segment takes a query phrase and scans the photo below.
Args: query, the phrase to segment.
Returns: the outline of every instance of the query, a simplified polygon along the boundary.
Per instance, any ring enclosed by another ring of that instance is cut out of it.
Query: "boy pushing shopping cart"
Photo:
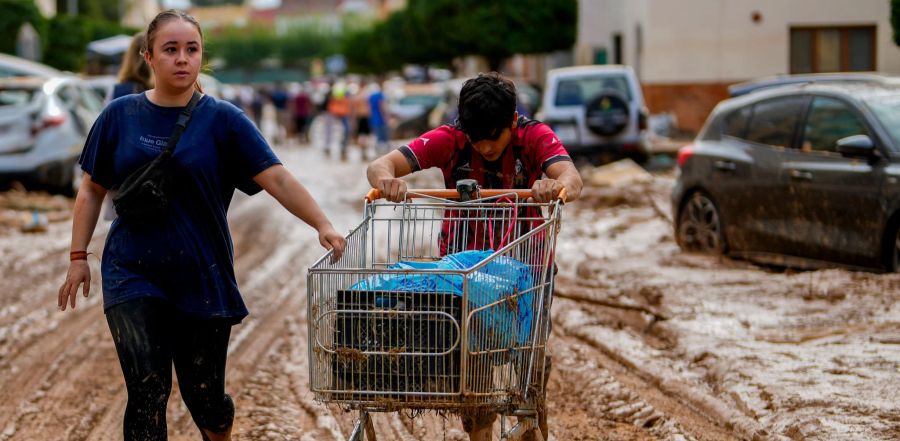
[[[368,180],[391,204],[370,198],[363,221],[348,237],[348,254],[335,264],[323,258],[310,269],[310,329],[313,388],[318,400],[344,403],[361,410],[363,423],[369,410],[424,409],[450,409],[459,412],[472,439],[489,440],[496,413],[522,416],[516,433],[530,429],[537,420],[546,438],[546,418],[542,411],[543,387],[548,368],[543,349],[549,330],[549,311],[555,239],[559,224],[559,196],[576,199],[581,190],[581,180],[562,144],[547,125],[519,117],[515,110],[515,89],[510,81],[492,72],[467,81],[461,90],[458,122],[430,131],[369,165]],[[448,194],[408,191],[401,176],[430,167],[441,167],[447,189],[468,178],[475,181],[461,192],[475,200],[453,200]],[[489,192],[491,189],[530,188],[526,191]],[[474,187],[484,189],[479,196],[470,196]]]

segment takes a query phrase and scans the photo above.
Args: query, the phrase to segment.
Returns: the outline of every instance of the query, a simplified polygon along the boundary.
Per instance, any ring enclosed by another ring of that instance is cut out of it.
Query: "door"
[[[860,112],[849,103],[835,97],[816,96],[811,101],[806,119],[802,127],[800,148],[790,152],[781,172],[790,183],[787,196],[791,202],[794,215],[792,228],[799,239],[798,250],[805,257],[849,263],[867,264],[861,260],[873,259],[876,264],[880,251],[880,234],[872,234],[879,231],[881,219],[885,218],[879,199],[884,172],[883,162],[860,158],[847,158],[837,152],[837,141],[847,136],[860,135],[874,136]]]
[[[785,159],[785,154],[791,150],[795,144],[797,129],[809,98],[803,95],[792,95],[763,100],[754,104],[746,136],[747,152],[752,157],[753,165],[751,178],[746,188],[746,202],[742,208],[740,227],[746,232],[747,242],[747,251],[771,252],[787,254],[793,248],[795,239],[790,227],[790,202],[782,196],[788,191],[789,182],[781,174],[782,163]]]

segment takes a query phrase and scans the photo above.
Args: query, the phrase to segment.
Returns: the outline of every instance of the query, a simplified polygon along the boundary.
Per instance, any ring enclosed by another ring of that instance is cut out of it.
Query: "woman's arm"
[[[343,252],[345,245],[345,239],[335,231],[332,225],[324,213],[306,189],[287,169],[280,165],[274,165],[258,174],[252,179],[270,194],[291,213],[318,231],[320,244],[327,249],[334,249],[335,259],[339,259]]]
[[[103,200],[107,192],[105,188],[92,181],[91,176],[85,173],[81,182],[74,206],[71,247],[70,251],[86,251],[97,223]],[[58,291],[58,307],[64,311],[69,304],[73,310],[75,308],[78,289],[79,285],[83,285],[82,291],[85,297],[89,296],[91,276],[88,261],[84,260],[71,260],[65,281]]]

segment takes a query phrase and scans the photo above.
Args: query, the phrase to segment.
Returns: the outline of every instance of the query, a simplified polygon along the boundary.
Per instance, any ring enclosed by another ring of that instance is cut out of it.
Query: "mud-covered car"
[[[598,65],[562,68],[550,70],[547,75],[540,118],[551,127],[572,155],[586,157],[597,163],[623,156],[629,157],[642,164],[649,158],[647,125],[648,111],[645,106],[639,82],[631,67],[616,65]]]
[[[786,266],[819,266],[836,263],[852,266],[897,271],[900,264],[900,86],[876,83],[812,84],[761,91],[724,101],[715,108],[695,141],[678,152],[679,175],[672,193],[676,240],[683,249],[736,255]]]
[[[0,182],[19,181],[30,187],[38,187],[73,196],[80,182],[81,172],[77,162],[88,132],[102,109],[101,98],[78,78],[71,76],[60,76],[49,78],[25,77],[0,79]]]

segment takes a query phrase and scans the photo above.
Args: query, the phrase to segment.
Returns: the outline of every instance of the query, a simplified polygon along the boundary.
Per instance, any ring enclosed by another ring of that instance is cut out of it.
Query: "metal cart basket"
[[[503,438],[514,439],[535,426],[534,416],[543,405],[544,350],[549,331],[555,248],[562,201],[533,203],[527,190],[482,190],[480,198],[460,203],[456,190],[410,190],[404,203],[385,202],[374,189],[366,198],[363,221],[349,233],[343,256],[335,262],[331,251],[310,267],[308,275],[308,310],[311,389],[319,402],[340,404],[361,413],[350,439],[361,439],[364,429],[371,441],[374,435],[368,413],[414,409],[442,410],[454,412],[490,411],[519,417],[517,426],[506,432],[505,419],[500,419]]]

